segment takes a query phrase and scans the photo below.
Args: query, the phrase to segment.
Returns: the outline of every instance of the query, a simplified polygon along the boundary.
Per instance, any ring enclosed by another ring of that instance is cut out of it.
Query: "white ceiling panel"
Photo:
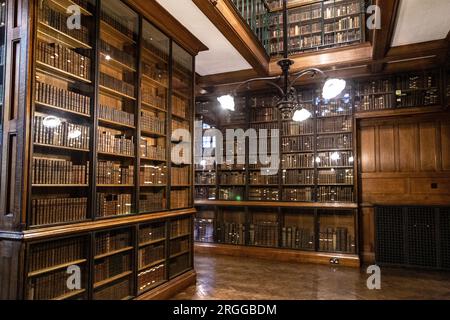
[[[450,0],[402,0],[399,9],[397,25],[394,34],[392,47],[424,42],[438,40],[446,38],[450,30]]]
[[[191,0],[156,0],[162,6],[193,34],[209,48],[209,51],[204,52],[200,52],[196,59],[196,72],[202,76],[221,73],[230,72],[248,69],[251,69],[251,66],[212,23]]]

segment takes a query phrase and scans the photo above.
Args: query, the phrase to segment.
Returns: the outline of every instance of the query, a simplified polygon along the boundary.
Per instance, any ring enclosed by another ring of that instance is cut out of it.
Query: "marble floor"
[[[191,286],[173,299],[182,300],[200,300],[204,299],[219,300],[237,299],[242,300],[306,300],[338,299],[342,300],[367,299],[371,300],[384,299],[441,299],[450,300],[450,273],[427,271],[417,271],[401,269],[383,268],[381,272],[381,290],[369,290],[366,285],[368,276],[364,268],[360,269],[280,262],[274,262],[267,260],[221,256],[214,256],[196,255],[197,286]]]

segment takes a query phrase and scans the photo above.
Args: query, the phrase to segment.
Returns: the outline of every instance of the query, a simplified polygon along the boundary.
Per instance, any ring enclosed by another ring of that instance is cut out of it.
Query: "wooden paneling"
[[[360,213],[361,247],[361,256],[364,263],[372,263],[374,259],[374,205],[448,205],[450,201],[450,115],[446,113],[431,113],[427,114],[405,115],[358,120],[358,130],[360,167],[359,180],[360,185],[359,200],[363,205]]]

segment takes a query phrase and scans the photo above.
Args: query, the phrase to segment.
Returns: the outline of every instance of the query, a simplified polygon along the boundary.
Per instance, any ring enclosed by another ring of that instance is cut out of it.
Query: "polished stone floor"
[[[184,300],[218,299],[223,300],[237,299],[242,300],[290,300],[343,299],[347,300],[362,299],[443,299],[450,300],[450,273],[383,268],[381,272],[381,290],[369,290],[366,285],[368,276],[363,269],[279,262],[264,260],[223,256],[213,256],[197,255],[195,264],[198,275],[197,286],[190,287],[175,297],[175,299]]]

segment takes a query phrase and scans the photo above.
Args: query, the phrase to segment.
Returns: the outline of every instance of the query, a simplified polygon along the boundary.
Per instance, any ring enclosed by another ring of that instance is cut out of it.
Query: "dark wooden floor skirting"
[[[202,254],[211,254],[226,255],[240,257],[246,257],[266,259],[276,261],[323,264],[331,265],[331,260],[337,261],[337,265],[358,268],[361,266],[360,258],[356,255],[310,252],[285,249],[254,247],[217,244],[197,243],[195,246],[195,253]]]
[[[171,298],[192,285],[196,285],[197,275],[194,269],[184,274],[177,277],[162,285],[156,289],[144,294],[143,294],[136,298],[136,300],[166,300]]]

